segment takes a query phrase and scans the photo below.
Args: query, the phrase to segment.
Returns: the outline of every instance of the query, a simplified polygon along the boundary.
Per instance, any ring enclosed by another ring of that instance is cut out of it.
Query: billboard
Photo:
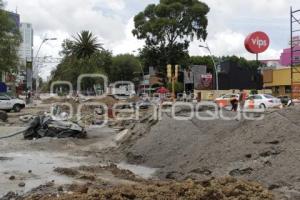
[[[195,88],[199,90],[211,90],[213,87],[213,78],[212,74],[204,74],[200,75],[200,81],[197,83],[195,84],[197,84]]]
[[[184,84],[193,84],[194,82],[194,76],[192,70],[191,71],[188,67],[188,69],[185,69],[184,72]]]
[[[202,76],[202,75],[206,75],[207,73],[207,66],[203,65],[195,65],[191,67],[192,73],[193,71],[194,81],[194,89],[200,89],[199,87],[201,86]]]
[[[267,34],[263,32],[257,31],[259,32],[256,32],[249,34],[245,40],[244,45],[245,43],[245,48],[251,53],[256,54],[261,53],[267,50],[270,44],[270,40]]]

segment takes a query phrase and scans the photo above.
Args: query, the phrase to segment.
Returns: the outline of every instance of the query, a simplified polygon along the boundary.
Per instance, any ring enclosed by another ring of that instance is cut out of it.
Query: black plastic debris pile
[[[7,113],[3,111],[0,110],[0,120],[4,122],[6,122],[8,117]]]
[[[86,138],[87,134],[83,127],[80,126],[76,123],[69,121],[55,120],[50,116],[38,116],[33,119],[29,125],[29,127],[24,133],[24,138],[29,140],[41,138],[45,137],[66,138],[70,137],[75,138]]]

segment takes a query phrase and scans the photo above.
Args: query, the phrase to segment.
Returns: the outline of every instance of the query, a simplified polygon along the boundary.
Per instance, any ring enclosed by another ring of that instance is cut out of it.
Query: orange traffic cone
[[[254,109],[255,108],[254,101],[255,100],[250,100],[249,103],[249,109]]]

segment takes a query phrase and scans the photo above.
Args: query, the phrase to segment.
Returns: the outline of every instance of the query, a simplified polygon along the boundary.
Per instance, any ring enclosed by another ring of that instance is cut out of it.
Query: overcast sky
[[[25,22],[32,23],[34,28],[34,45],[35,51],[44,37],[55,37],[59,40],[48,42],[41,50],[41,56],[50,56],[57,57],[60,50],[61,42],[82,30],[90,30],[98,36],[101,43],[115,54],[126,53],[130,53],[143,46],[143,41],[138,41],[132,36],[131,31],[133,28],[133,19],[134,15],[143,10],[145,6],[151,3],[158,3],[158,0],[6,0],[7,5],[7,9],[13,11],[17,10],[21,17],[21,22]],[[258,31],[263,31],[270,35],[271,43],[270,48],[264,53],[260,55],[260,59],[277,59],[280,55],[281,50],[288,46],[289,39],[289,12],[290,6],[300,9],[300,0],[248,0],[244,1],[240,0],[201,0],[207,3],[211,9],[208,16],[209,24],[207,41],[213,53],[218,56],[229,55],[234,55],[243,56],[249,59],[255,59],[255,56],[246,52],[244,48],[244,38],[251,32]],[[190,51],[190,55],[203,55],[207,54],[206,50],[198,48],[199,42],[195,41],[191,44]],[[49,74],[50,67],[43,74],[43,78]]]

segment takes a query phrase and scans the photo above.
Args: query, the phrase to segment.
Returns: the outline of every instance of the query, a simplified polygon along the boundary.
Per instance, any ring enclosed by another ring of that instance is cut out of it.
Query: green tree
[[[184,87],[183,83],[177,82],[176,81],[174,85],[175,93],[182,93],[184,91]],[[170,91],[172,91],[172,83],[168,83],[167,85],[167,89]]]
[[[171,63],[173,65],[178,64],[182,66],[188,66],[189,64],[189,55],[187,50],[183,50],[179,48],[173,48],[170,52],[172,53],[163,53],[169,50],[168,49],[168,48],[152,46],[145,46],[144,48],[140,50],[139,56],[144,66],[151,66],[158,67],[159,72],[164,76],[166,72],[166,65]],[[169,61],[172,60],[174,61]]]
[[[66,39],[62,44],[62,50],[60,54],[63,58],[61,62],[51,74],[52,78],[49,84],[51,84],[51,81],[67,81],[71,82],[75,90],[77,86],[77,81],[78,77],[82,74],[87,74],[96,73],[109,75],[112,61],[112,56],[111,52],[103,49],[100,44],[97,43],[97,38],[93,36],[92,32],[86,31],[82,31],[78,36],[77,40]],[[91,88],[98,81],[92,80],[84,80],[83,83],[85,88]]]
[[[206,30],[208,23],[207,16],[206,16],[209,11],[209,7],[204,3],[197,0],[160,0],[159,5],[151,4],[146,7],[145,10],[136,15],[134,19],[135,28],[131,33],[139,39],[143,39],[146,41],[146,45],[144,49],[141,53],[141,56],[146,60],[145,63],[155,64],[157,66],[161,68],[161,71],[165,71],[165,66],[168,64],[179,64],[188,57],[188,48],[190,43],[194,38],[206,40],[207,34]],[[155,63],[151,63],[151,60],[156,60]],[[151,57],[156,56],[158,57]]]
[[[9,17],[7,12],[3,10],[4,6],[3,2],[4,1],[0,0],[0,71],[9,72],[14,72],[19,64],[18,55],[18,49],[21,42],[21,37],[18,28],[13,20]]]
[[[263,67],[266,65],[264,64],[263,63],[252,60],[251,61],[247,60],[246,59],[242,57],[232,56],[226,56],[221,58],[222,61],[230,61],[230,62],[235,64],[239,66],[247,68],[249,70],[256,71],[259,69],[257,68]]]
[[[92,73],[107,74],[107,68],[110,68],[111,64],[112,60],[111,62],[112,57],[111,52],[104,50],[94,53],[91,57],[82,59],[84,58],[79,59],[75,56],[64,57],[62,61],[57,67],[51,74],[52,76],[52,80],[67,81],[71,82],[74,88],[78,87],[77,86],[77,81],[78,77],[82,74]],[[91,80],[92,81],[85,80],[85,83],[86,87],[93,85],[95,83]]]
[[[73,41],[69,39],[65,39],[62,44],[62,49],[60,53],[59,52],[60,56],[67,57],[72,56],[73,52],[74,43]]]
[[[134,81],[135,78],[140,76],[141,72],[141,64],[139,60],[135,56],[129,54],[125,54],[121,55],[118,55],[112,58],[112,64],[109,76],[110,81],[114,82],[117,81]]]
[[[82,32],[77,34],[77,37],[74,37],[75,40],[72,42],[68,41],[67,40],[65,44],[72,48],[72,50],[73,54],[77,56],[77,58],[83,58],[90,57],[96,52],[101,49],[103,49],[100,43],[97,43],[97,37],[94,36],[92,32],[88,31],[82,31]]]
[[[206,65],[207,67],[207,71],[210,73],[214,73],[214,64],[210,56],[192,56],[189,61],[190,65]],[[219,60],[215,58],[215,61]]]

